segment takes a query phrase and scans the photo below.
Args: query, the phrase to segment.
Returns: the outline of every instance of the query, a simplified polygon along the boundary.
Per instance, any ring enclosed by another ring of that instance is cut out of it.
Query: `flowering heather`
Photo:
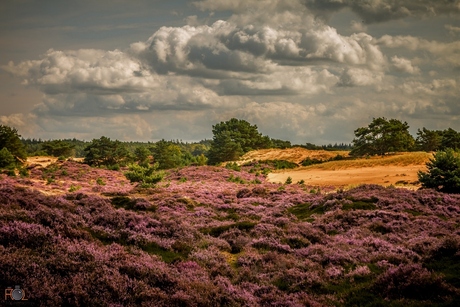
[[[169,171],[163,181],[151,188],[143,188],[129,182],[121,172],[98,169],[67,161],[43,169],[33,168],[28,178],[11,178],[4,176],[0,179],[0,287],[19,285],[27,291],[29,302],[39,306],[369,306],[460,306],[460,195],[449,195],[429,190],[413,191],[369,185],[362,186],[346,191],[331,192],[332,188],[321,188],[296,184],[284,185],[268,183],[263,175],[251,170],[252,165],[243,166],[240,171],[217,167],[188,167]]]

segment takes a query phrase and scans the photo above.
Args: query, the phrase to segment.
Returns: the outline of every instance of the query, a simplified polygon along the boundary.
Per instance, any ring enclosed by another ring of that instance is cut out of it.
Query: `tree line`
[[[238,160],[244,154],[252,150],[272,148],[288,148],[293,146],[290,142],[271,138],[260,133],[257,126],[243,120],[233,118],[227,121],[218,123],[212,126],[213,139],[193,143],[184,143],[178,140],[174,141],[161,140],[155,143],[123,142],[103,136],[90,142],[75,140],[21,140],[17,130],[0,124],[0,169],[4,169],[10,174],[14,174],[14,169],[25,170],[21,168],[28,155],[39,153],[64,158],[78,154],[84,157],[84,162],[92,166],[118,169],[122,166],[131,166],[129,176],[145,183],[151,183],[159,179],[155,170],[167,169],[191,165],[216,165],[222,162]],[[373,119],[369,126],[357,128],[354,132],[355,136],[351,146],[344,144],[332,146],[317,146],[308,142],[301,147],[312,149],[333,149],[341,147],[351,149],[350,155],[356,157],[376,155],[383,155],[394,152],[409,151],[437,151],[434,157],[427,165],[428,173],[419,172],[419,179],[422,185],[444,191],[460,191],[460,133],[451,128],[440,130],[418,129],[416,139],[409,132],[409,125],[399,120],[380,117]]]
[[[352,142],[353,146],[350,155],[354,156],[377,155],[384,155],[391,152],[416,151],[424,151],[428,152],[441,150],[445,150],[449,148],[456,149],[460,149],[460,133],[451,128],[443,130],[430,130],[426,128],[418,129],[416,139],[409,132],[409,125],[405,122],[395,119],[387,119],[384,117],[375,118],[367,127],[360,127],[354,131],[355,137]]]

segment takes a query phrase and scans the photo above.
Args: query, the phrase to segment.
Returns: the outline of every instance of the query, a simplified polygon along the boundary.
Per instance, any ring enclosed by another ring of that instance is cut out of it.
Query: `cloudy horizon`
[[[8,0],[0,4],[0,82],[0,123],[16,127],[23,137],[48,139],[73,138],[89,140],[103,136],[121,140],[155,141],[161,139],[179,139],[193,141],[212,138],[211,125],[234,117],[254,123],[264,135],[293,142],[322,144],[351,142],[355,128],[367,125],[375,117],[395,118],[409,123],[413,135],[418,128],[460,130],[460,18],[460,1],[326,0],[253,0],[153,1],[141,0],[65,3],[54,0],[44,1],[30,0],[14,1]]]

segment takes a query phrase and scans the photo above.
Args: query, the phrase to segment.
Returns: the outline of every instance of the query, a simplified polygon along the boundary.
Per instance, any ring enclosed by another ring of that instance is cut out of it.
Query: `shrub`
[[[292,178],[290,176],[286,179],[285,184],[292,184]]]
[[[69,192],[74,192],[79,190],[80,188],[81,190],[81,186],[79,185],[74,185],[72,184],[69,189]]]
[[[232,163],[227,163],[225,167],[228,169],[230,169],[236,171],[240,171],[241,169],[241,167],[235,162],[230,162]]]
[[[0,168],[9,169],[13,169],[15,166],[15,159],[14,157],[6,147],[3,147],[0,151]]]
[[[126,178],[132,182],[138,182],[142,185],[155,184],[161,181],[164,177],[164,173],[157,171],[158,163],[155,163],[154,165],[147,168],[134,164],[130,165],[129,171],[125,172]]]
[[[307,158],[302,161],[301,164],[303,166],[308,166],[316,164],[320,164],[324,162],[320,160],[319,159],[307,157]]]
[[[452,290],[449,287],[442,279],[441,277],[430,272],[419,264],[413,264],[407,265],[403,264],[397,267],[392,268],[378,278],[375,284],[376,289],[387,298],[392,299],[400,299],[404,298],[408,299],[425,300],[437,301],[450,294]]]
[[[447,193],[460,193],[460,154],[452,149],[448,149],[445,151],[436,152],[433,158],[426,164],[428,171],[426,172],[419,171],[418,174],[419,180],[424,188],[433,188],[436,190]]]

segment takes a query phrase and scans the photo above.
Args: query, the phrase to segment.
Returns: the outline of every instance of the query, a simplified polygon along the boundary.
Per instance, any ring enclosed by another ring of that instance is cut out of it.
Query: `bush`
[[[301,164],[303,166],[308,166],[316,164],[320,164],[324,162],[320,160],[319,159],[307,157],[307,158],[302,161]]]
[[[143,186],[151,184],[155,184],[161,181],[164,177],[164,173],[156,171],[159,163],[155,163],[153,166],[146,168],[135,164],[129,165],[129,171],[125,172],[126,178],[132,182],[139,182]]]
[[[236,171],[240,171],[241,169],[241,167],[235,162],[229,162],[231,163],[227,163],[225,167],[225,168],[230,169]]]
[[[6,147],[3,147],[0,151],[0,168],[9,169],[14,169],[15,165],[15,159],[14,157]]]
[[[449,193],[460,193],[460,154],[452,149],[448,149],[445,151],[436,152],[433,158],[426,164],[428,171],[426,172],[419,171],[418,174],[419,180],[424,188],[432,188],[438,191]]]

